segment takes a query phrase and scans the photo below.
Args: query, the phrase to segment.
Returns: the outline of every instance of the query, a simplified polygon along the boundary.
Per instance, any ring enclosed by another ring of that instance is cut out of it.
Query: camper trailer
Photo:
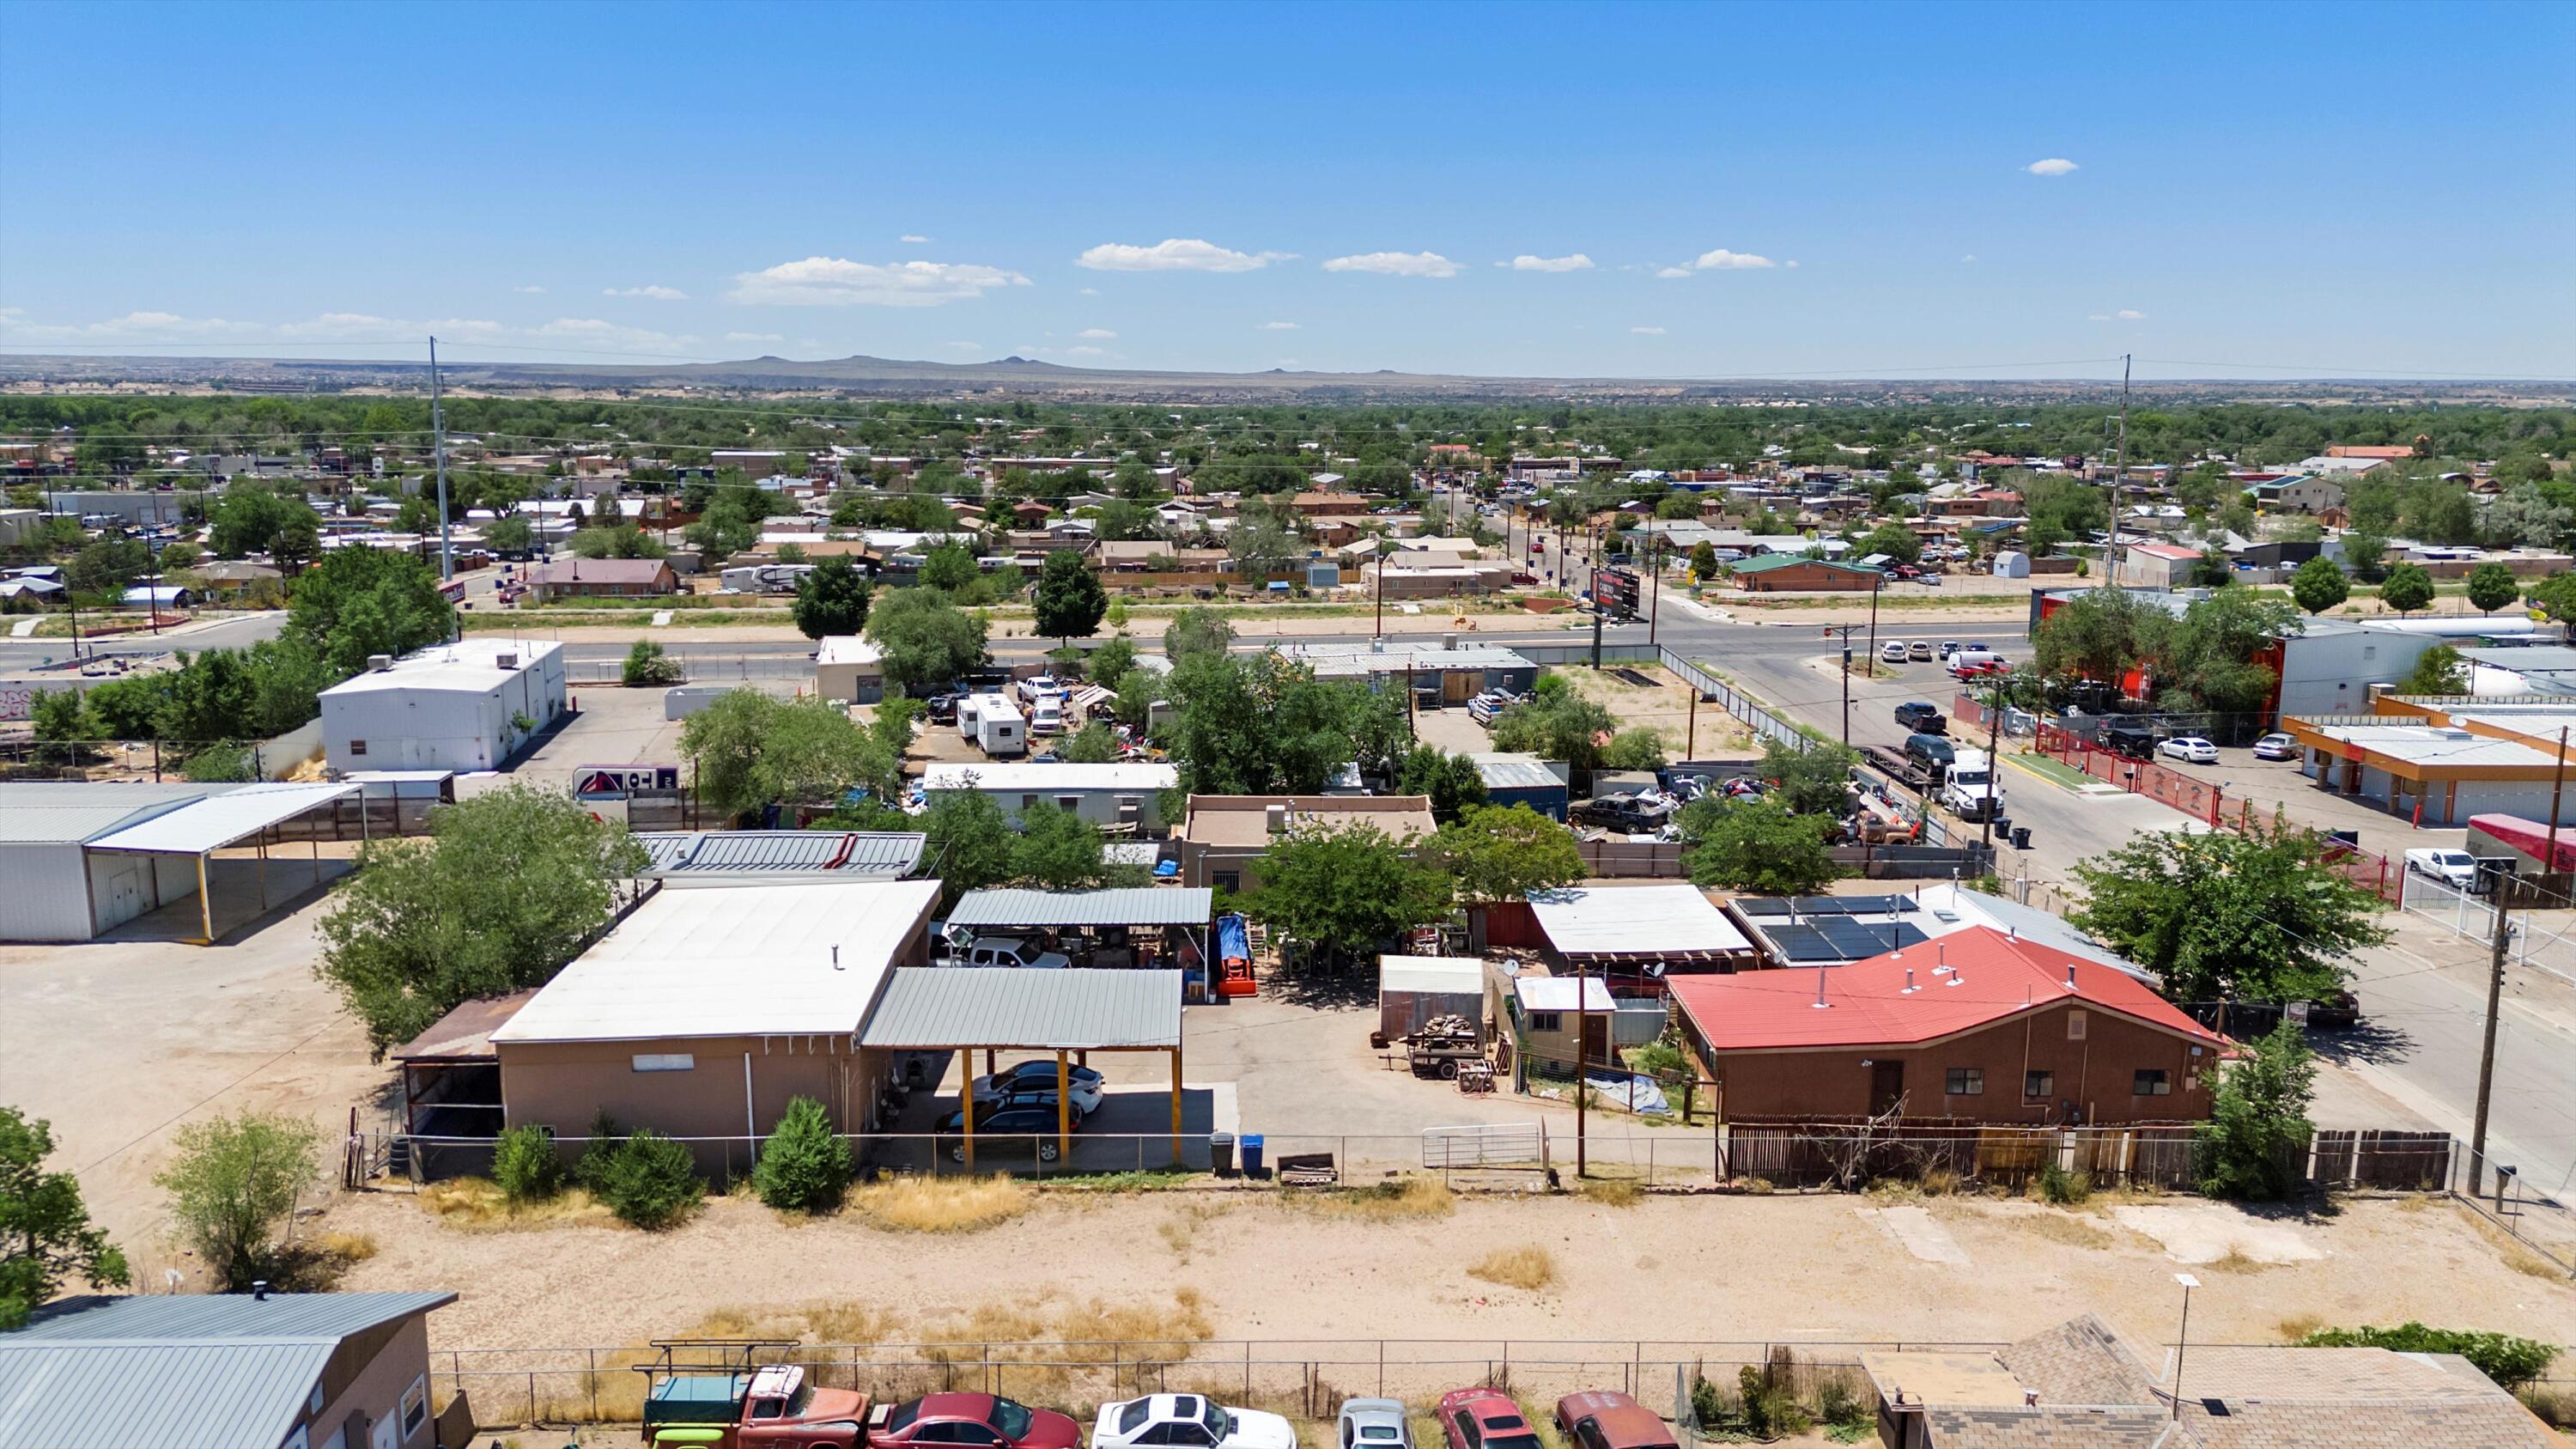
[[[730,594],[771,594],[796,592],[803,576],[812,571],[812,564],[772,564],[725,567],[720,576],[721,591]]]
[[[1000,694],[977,696],[972,703],[976,723],[972,739],[987,755],[996,758],[1017,757],[1028,751],[1028,735],[1026,722],[1019,710]],[[960,713],[961,723],[967,716],[967,707],[961,704]]]

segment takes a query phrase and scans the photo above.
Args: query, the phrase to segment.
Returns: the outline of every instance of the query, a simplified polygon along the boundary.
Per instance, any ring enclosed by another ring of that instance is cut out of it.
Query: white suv
[[[1033,969],[1064,969],[1071,965],[1069,958],[1062,953],[1043,950],[1034,942],[1022,938],[988,937],[974,940],[962,953],[952,956],[952,963],[973,967],[1011,967]]]

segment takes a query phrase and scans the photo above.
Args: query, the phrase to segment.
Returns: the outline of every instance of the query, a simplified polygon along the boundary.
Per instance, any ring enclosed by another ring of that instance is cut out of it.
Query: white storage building
[[[1159,791],[1178,789],[1178,767],[1167,763],[1011,762],[980,764],[933,763],[924,774],[924,791],[934,804],[941,793],[975,790],[992,797],[1015,828],[1019,825],[1021,812],[1043,802],[1051,803],[1103,828],[1127,825],[1147,833],[1160,833],[1164,825],[1158,801]]]
[[[368,670],[323,692],[319,697],[327,763],[334,771],[435,768],[462,772],[497,769],[532,736],[564,714],[567,697],[562,647],[554,641],[484,638],[436,646]]]
[[[82,941],[203,892],[213,852],[263,836],[272,826],[358,793],[355,785],[152,783],[53,781],[0,784],[0,941]],[[209,942],[216,937],[213,904],[201,898],[196,912]],[[263,858],[254,876],[263,911],[268,903],[269,874]],[[244,862],[227,862],[228,887],[250,871]],[[293,869],[280,870],[279,889],[295,885]],[[309,884],[322,884],[318,857]]]

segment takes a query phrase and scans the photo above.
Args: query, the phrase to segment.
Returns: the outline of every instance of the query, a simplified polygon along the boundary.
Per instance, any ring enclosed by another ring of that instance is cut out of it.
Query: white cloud
[[[1680,266],[1667,266],[1657,270],[1655,274],[1660,279],[1675,279],[1690,276],[1691,272],[1688,267]]]
[[[729,300],[757,304],[828,306],[867,305],[905,307],[938,306],[952,301],[978,299],[991,289],[1031,285],[1025,275],[989,266],[916,261],[880,265],[818,256],[737,275]]]
[[[1101,295],[1099,289],[1091,287],[1085,287],[1078,290],[1078,295],[1087,296],[1097,296]]]
[[[1661,326],[1633,326],[1629,329],[1632,334],[1655,336],[1661,336],[1666,334],[1667,329]]]
[[[1448,278],[1456,276],[1460,270],[1456,263],[1436,252],[1409,253],[1383,251],[1332,258],[1322,264],[1325,270],[1333,272],[1354,272],[1427,278]]]
[[[1550,258],[1527,254],[1518,255],[1506,263],[1498,261],[1497,266],[1506,266],[1514,271],[1558,273],[1593,269],[1594,263],[1587,255],[1578,252],[1567,256]]]
[[[1202,239],[1168,239],[1149,247],[1126,244],[1101,244],[1078,255],[1076,264],[1087,269],[1107,271],[1185,271],[1236,273],[1261,269],[1273,261],[1289,259],[1293,254],[1276,252],[1245,253],[1221,247]]]
[[[2063,176],[2079,169],[2078,164],[2065,158],[2047,158],[2032,163],[2024,168],[2029,174],[2045,177]]]
[[[973,352],[982,350],[982,344],[969,340],[953,340],[941,344],[945,347],[957,350]]]
[[[780,343],[785,340],[782,334],[734,331],[724,334],[723,340],[730,343]]]
[[[1794,259],[1786,261],[1783,265],[1789,269],[1797,269],[1800,265],[1799,261]]]
[[[1287,369],[1297,368],[1301,364],[1298,358],[1280,358],[1275,361],[1274,366],[1278,368]]]
[[[1756,254],[1738,253],[1722,247],[1700,254],[1691,265],[1696,270],[1768,269],[1776,265],[1771,259]]]
[[[537,285],[524,285],[512,288],[515,293],[530,295],[543,295],[546,291],[545,287]]]
[[[2132,309],[2122,309],[2115,314],[2119,320],[2143,320],[2146,315],[2143,311]]]
[[[1961,260],[1962,264],[1970,264],[1975,263],[1978,259],[1974,253],[1962,255]]]
[[[1105,350],[1097,346],[1081,345],[1065,349],[1067,355],[1096,357],[1105,355]]]
[[[1269,321],[1259,325],[1259,330],[1282,331],[1298,330],[1301,324],[1291,321]]]
[[[667,301],[686,300],[687,294],[677,289],[656,284],[624,288],[603,288],[603,295],[620,298],[638,298]]]
[[[915,234],[904,234],[898,240],[905,244],[926,244],[931,240],[927,236]]]
[[[409,348],[433,335],[450,344],[482,342],[556,343],[588,350],[644,351],[666,355],[685,355],[699,343],[696,337],[631,327],[598,319],[561,318],[533,327],[513,326],[482,318],[403,319],[351,312],[324,312],[307,319],[277,323],[189,317],[167,312],[138,310],[116,318],[85,324],[25,324],[12,319],[6,340],[23,344],[50,341],[89,341],[145,345],[205,342],[254,345],[264,342],[340,342],[354,345]]]
[[[1115,331],[1099,328],[1088,328],[1079,332],[1077,336],[1089,339],[1115,339],[1118,335]]]

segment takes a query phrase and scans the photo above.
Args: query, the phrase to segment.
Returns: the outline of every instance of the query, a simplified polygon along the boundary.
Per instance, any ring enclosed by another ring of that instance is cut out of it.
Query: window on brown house
[[[2025,1072],[2024,1098],[2031,1100],[2043,1100],[2053,1097],[2053,1072],[2033,1070]]]
[[[1950,1095],[1982,1095],[1984,1088],[1982,1068],[1947,1068],[1945,1092]]]
[[[2169,1095],[2171,1090],[2169,1075],[2167,1069],[2139,1069],[2134,1073],[2133,1086],[2133,1095],[2144,1096],[2156,1096]]]

